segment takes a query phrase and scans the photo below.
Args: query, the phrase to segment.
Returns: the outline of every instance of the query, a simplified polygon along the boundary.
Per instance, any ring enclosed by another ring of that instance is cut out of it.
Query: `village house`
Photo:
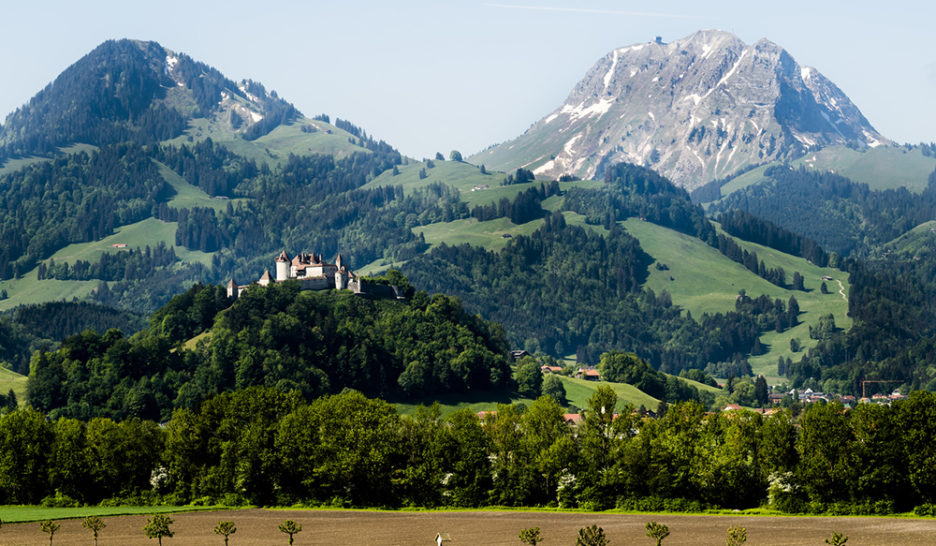
[[[575,377],[591,381],[601,381],[600,373],[597,369],[589,367],[584,369],[584,367],[578,369],[575,374]]]

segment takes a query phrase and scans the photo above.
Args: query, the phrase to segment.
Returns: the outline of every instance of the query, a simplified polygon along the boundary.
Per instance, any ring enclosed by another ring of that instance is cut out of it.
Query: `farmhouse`
[[[601,381],[600,373],[597,369],[590,367],[583,367],[576,370],[575,377],[582,379],[593,381]]]

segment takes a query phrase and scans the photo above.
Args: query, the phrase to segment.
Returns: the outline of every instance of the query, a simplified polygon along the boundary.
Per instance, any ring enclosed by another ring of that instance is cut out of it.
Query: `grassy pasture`
[[[343,157],[357,151],[367,151],[366,149],[350,142],[352,135],[330,124],[321,121],[302,118],[288,125],[281,125],[269,133],[253,141],[245,140],[232,130],[229,125],[202,118],[190,120],[189,126],[183,135],[167,141],[171,145],[189,144],[209,138],[227,148],[232,152],[258,162],[276,166],[286,161],[290,154],[298,155],[325,154]],[[312,128],[313,132],[303,132],[303,127]]]
[[[872,190],[883,190],[904,187],[911,191],[918,193],[927,187],[929,175],[936,169],[936,158],[924,156],[920,149],[907,150],[903,148],[885,146],[859,151],[842,146],[831,146],[816,152],[811,152],[791,163],[795,167],[804,166],[810,169],[835,172],[856,182],[867,184]],[[762,166],[734,178],[721,187],[721,196],[724,197],[735,191],[761,182],[765,179],[764,171],[771,166],[781,164],[777,162]]]
[[[810,152],[793,164],[826,171],[833,171],[854,181],[868,184],[872,190],[883,190],[905,187],[914,192],[919,193],[927,186],[929,176],[936,168],[936,158],[924,156],[920,149],[907,150],[903,148],[885,146],[859,151],[841,146],[832,146],[816,152]]]
[[[49,280],[38,281],[37,270],[33,269],[18,279],[11,279],[0,281],[0,289],[8,290],[8,299],[0,300],[0,311],[10,309],[18,305],[86,298],[100,282],[96,280],[88,281],[71,281]]]
[[[77,260],[96,261],[102,253],[124,251],[114,247],[113,244],[126,244],[126,248],[143,248],[148,245],[152,247],[163,241],[168,246],[173,246],[178,257],[184,262],[211,265],[212,253],[193,251],[174,245],[177,224],[172,222],[163,222],[154,218],[150,218],[118,228],[115,233],[97,241],[71,244],[53,254],[51,258],[58,262],[72,263]],[[18,279],[11,279],[0,281],[0,289],[6,289],[10,298],[0,301],[0,310],[9,309],[17,305],[86,298],[101,281],[95,280],[84,281],[64,280],[39,280],[35,268]]]
[[[520,225],[513,224],[508,218],[498,218],[493,220],[481,222],[473,218],[465,219],[414,227],[412,231],[416,234],[422,233],[427,243],[433,246],[443,243],[450,245],[458,245],[464,243],[494,251],[500,250],[507,246],[511,239],[503,236],[529,235],[543,224],[543,220],[536,220]]]
[[[26,387],[28,378],[13,371],[5,368],[0,368],[0,394],[6,395],[12,389],[15,394],[20,405],[24,403],[26,399]]]
[[[665,288],[671,295],[674,303],[690,311],[698,318],[703,313],[724,312],[733,309],[736,297],[742,288],[750,296],[756,297],[762,294],[787,301],[791,295],[795,295],[801,311],[800,324],[780,334],[770,331],[761,336],[761,341],[768,349],[767,353],[749,358],[756,374],[763,374],[769,380],[777,381],[776,364],[778,357],[798,359],[802,353],[793,354],[789,347],[791,338],[798,338],[806,349],[817,344],[808,338],[808,326],[818,321],[819,316],[832,312],[838,327],[849,328],[852,320],[847,316],[848,304],[839,292],[838,280],[842,282],[847,297],[849,287],[846,274],[835,269],[818,267],[801,258],[791,256],[757,244],[736,240],[745,249],[756,252],[769,268],[782,267],[787,274],[787,283],[791,282],[793,273],[798,272],[803,275],[806,292],[794,291],[778,287],[753,274],[741,265],[727,259],[716,250],[697,239],[638,219],[629,219],[622,224],[633,235],[639,239],[643,248],[660,263],[665,264],[670,269],[661,271],[652,266],[646,286],[658,293]],[[820,294],[821,276],[829,276],[836,280],[825,282],[831,294]]]
[[[90,515],[103,516],[120,516],[127,515],[199,511],[200,510],[217,510],[219,507],[167,506],[126,506],[106,507],[94,506],[55,508],[51,508],[34,505],[0,505],[0,517],[4,524],[26,522],[34,522],[51,519],[55,520],[64,519],[83,518]],[[0,538],[4,530],[0,528]]]
[[[387,186],[402,186],[405,192],[409,193],[416,189],[435,183],[441,183],[455,188],[462,192],[463,199],[476,186],[488,185],[492,188],[500,186],[505,177],[504,173],[495,172],[487,174],[482,174],[479,167],[465,162],[433,160],[434,168],[428,168],[425,162],[409,159],[407,164],[398,166],[399,175],[393,175],[391,171],[384,172],[364,186],[365,189]],[[427,175],[425,179],[419,179],[419,172],[424,168]]]

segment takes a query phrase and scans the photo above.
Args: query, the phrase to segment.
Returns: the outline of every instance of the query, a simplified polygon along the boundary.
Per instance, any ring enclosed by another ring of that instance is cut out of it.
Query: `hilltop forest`
[[[153,314],[149,328],[127,339],[116,328],[101,334],[89,330],[65,339],[57,350],[33,356],[28,392],[30,406],[56,417],[168,420],[175,408],[197,408],[207,397],[259,385],[299,394],[306,401],[350,387],[371,396],[390,397],[432,395],[507,388],[512,381],[506,355],[508,347],[500,327],[465,312],[457,299],[442,295],[429,296],[423,291],[415,292],[409,302],[367,299],[344,291],[301,292],[297,281],[249,289],[232,304],[222,287],[196,285]],[[194,337],[198,342],[183,351],[183,344]]]

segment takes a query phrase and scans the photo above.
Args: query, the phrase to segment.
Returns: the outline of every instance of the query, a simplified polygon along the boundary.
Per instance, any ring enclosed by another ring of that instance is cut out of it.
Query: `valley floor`
[[[297,545],[363,544],[376,546],[432,544],[437,532],[449,533],[453,545],[514,545],[519,543],[518,534],[524,528],[539,527],[546,544],[573,544],[580,528],[596,524],[603,528],[612,544],[643,544],[651,542],[645,535],[645,524],[652,520],[668,525],[671,533],[665,541],[666,546],[693,546],[725,543],[727,527],[745,526],[750,545],[819,545],[835,531],[845,534],[853,544],[898,545],[931,544],[936,531],[936,519],[860,517],[697,516],[662,514],[561,513],[514,511],[416,512],[390,512],[335,510],[274,510],[249,509],[230,511],[173,514],[175,535],[167,544],[181,546],[223,543],[221,538],[211,532],[218,521],[233,520],[238,530],[229,540],[238,546],[284,544],[288,538],[277,530],[277,525],[290,518],[303,526],[303,531],[295,537]],[[105,517],[107,527],[100,533],[100,546],[150,544],[141,531],[147,516]],[[49,540],[36,523],[6,524],[0,530],[0,545],[40,545]],[[53,538],[57,546],[86,545],[90,540],[90,533],[81,527],[81,520],[66,520]]]

